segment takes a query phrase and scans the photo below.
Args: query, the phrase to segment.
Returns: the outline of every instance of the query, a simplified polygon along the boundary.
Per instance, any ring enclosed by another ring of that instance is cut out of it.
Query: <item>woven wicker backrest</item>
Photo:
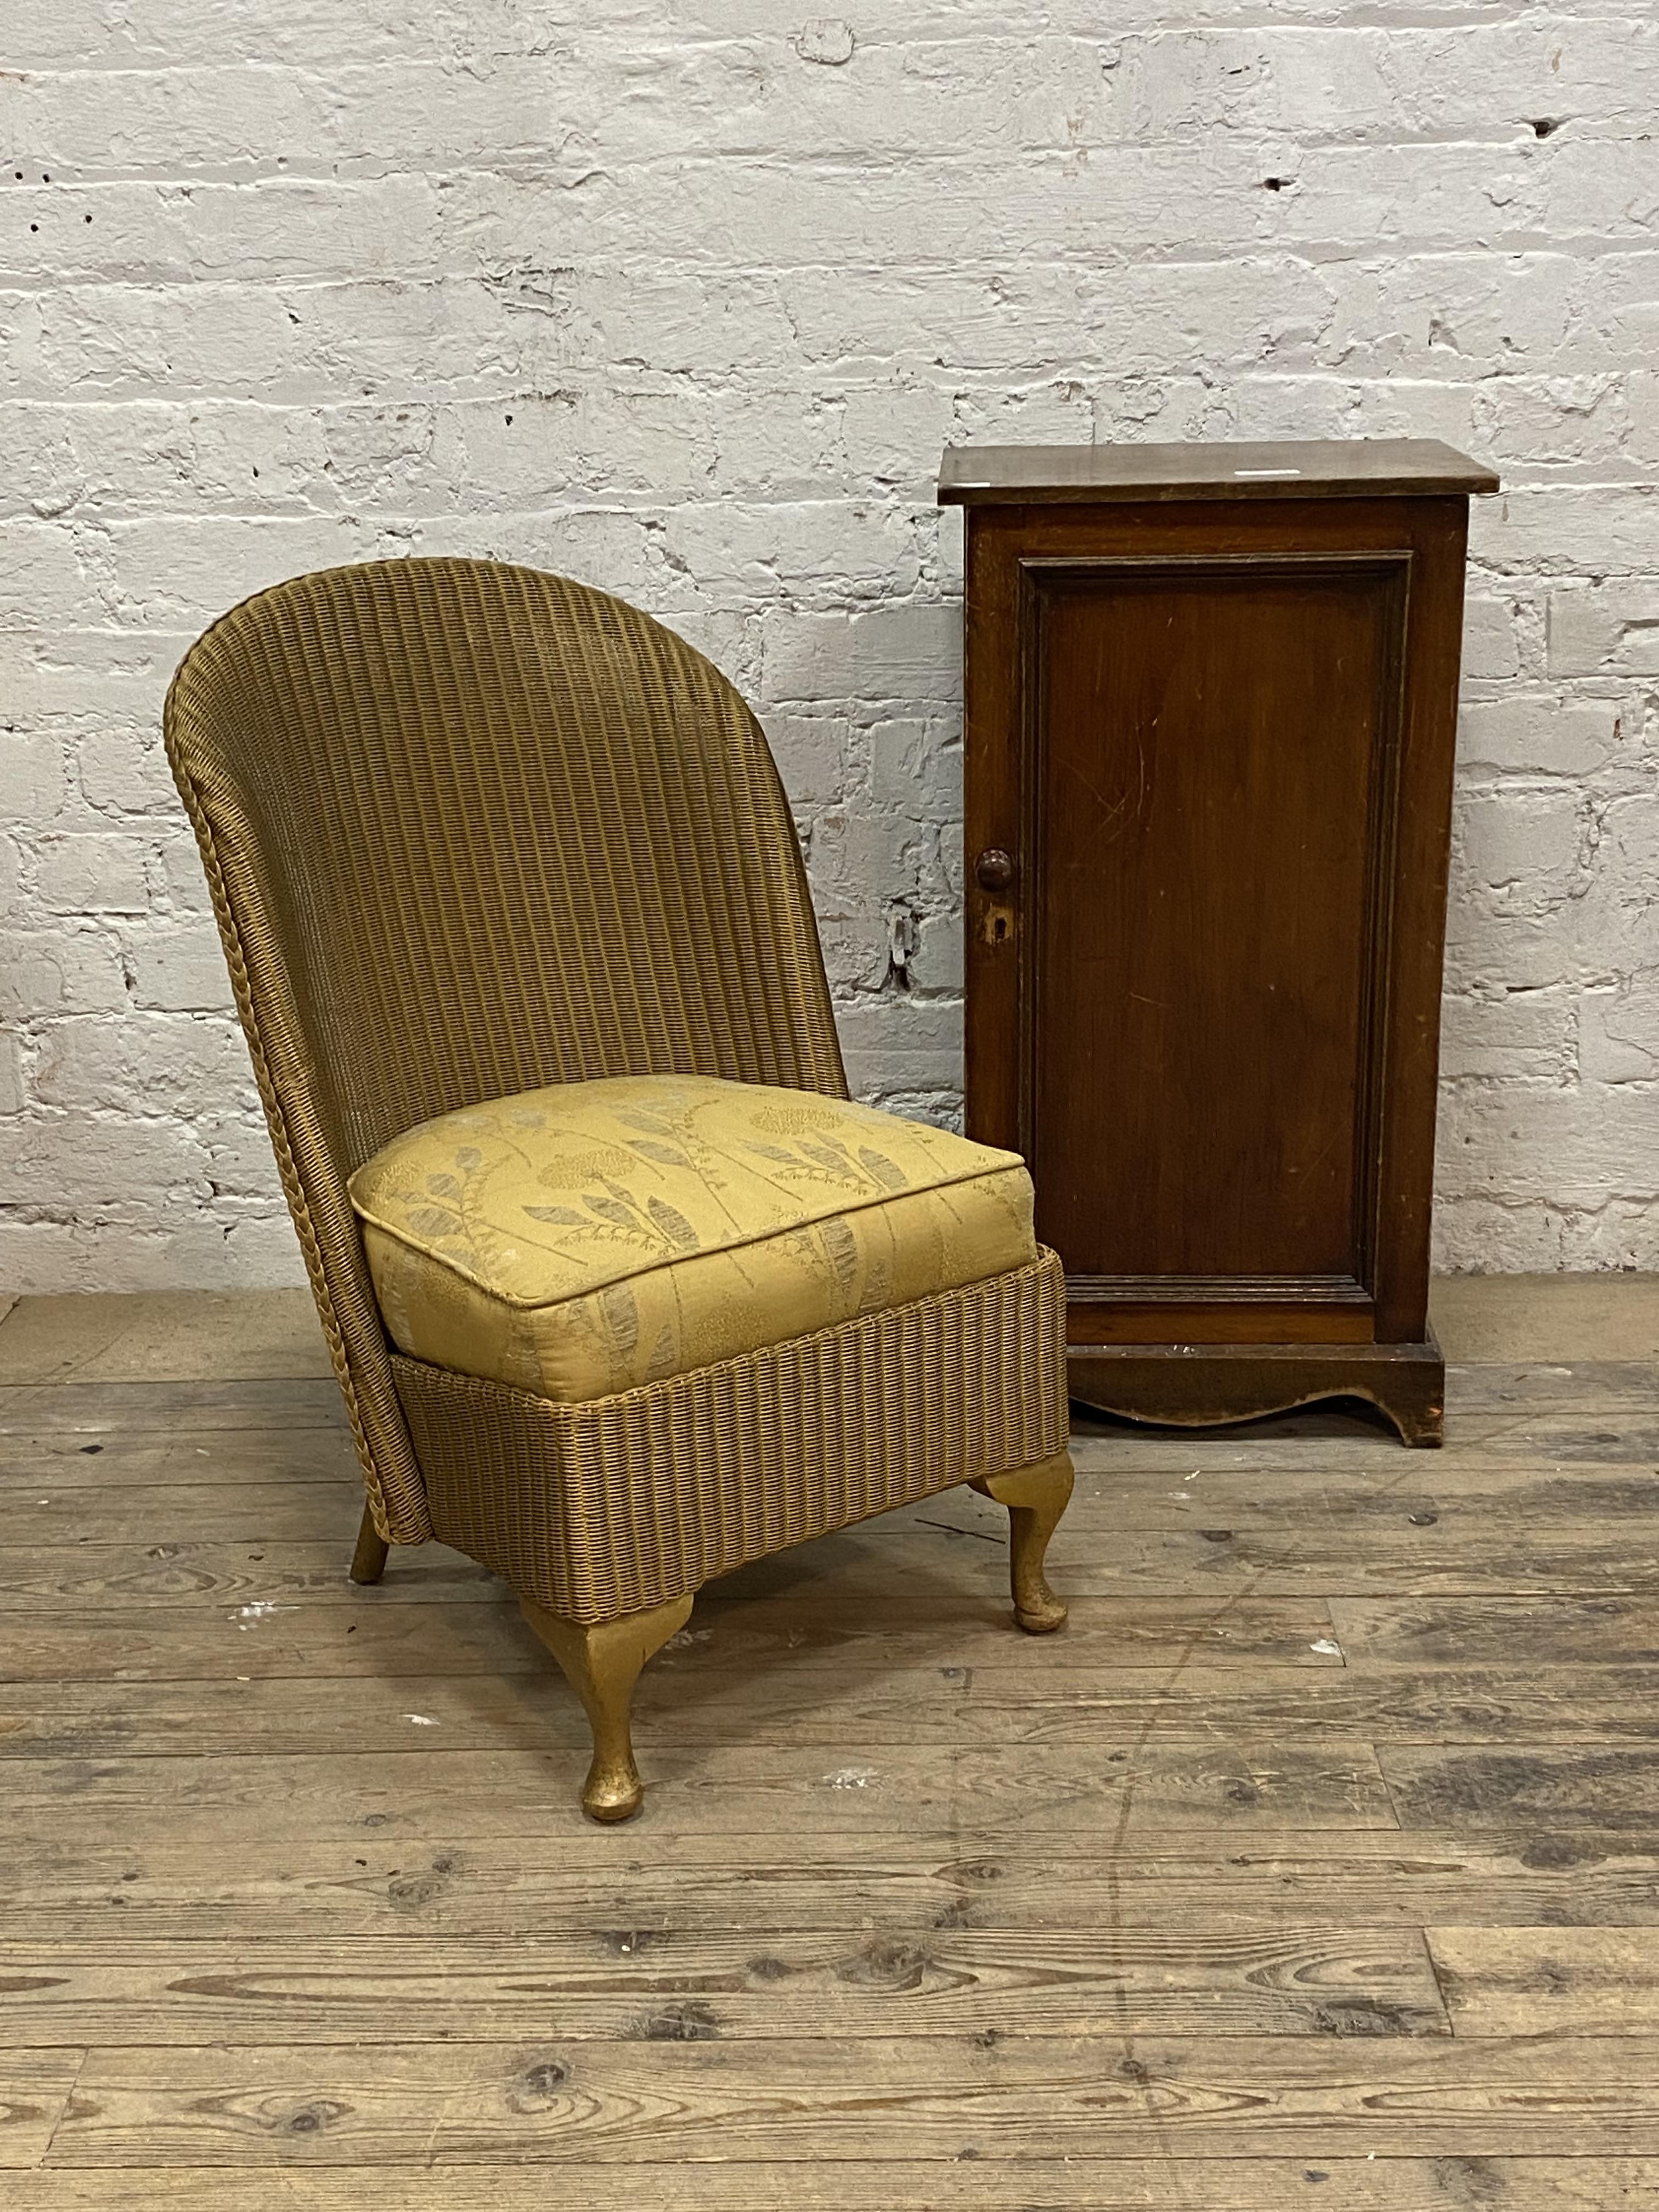
[[[801,860],[783,793],[758,726],[734,689],[681,639],[617,599],[558,577],[489,562],[439,559],[370,563],[302,577],[249,599],[215,624],[185,657],[166,705],[167,752],[197,831],[279,1161],[370,1481],[393,1534],[420,1535],[423,1506],[343,1179],[391,1137],[432,1115],[539,1085],[629,1073],[690,1071],[844,1094],[845,1083]]]

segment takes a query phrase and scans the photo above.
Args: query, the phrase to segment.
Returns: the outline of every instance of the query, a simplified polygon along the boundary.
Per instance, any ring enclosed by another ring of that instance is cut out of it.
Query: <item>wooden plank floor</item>
[[[1027,1641],[1007,1624],[1003,1516],[962,1492],[762,1565],[713,1589],[641,1686],[638,1742],[650,1794],[641,1821],[600,1832],[576,1812],[585,1732],[573,1699],[491,1577],[441,1547],[398,1553],[376,1590],[344,1578],[360,1500],[337,1399],[295,1299],[23,1300],[0,1319],[0,2198],[9,2212],[283,2206],[297,2212],[544,2212],[544,2207],[1249,2212],[1659,2205],[1659,1409],[1652,1279],[1585,1285],[1458,1286],[1447,1449],[1408,1454],[1367,1415],[1326,1410],[1200,1437],[1080,1424],[1079,1495],[1051,1559],[1074,1614],[1061,1637]]]

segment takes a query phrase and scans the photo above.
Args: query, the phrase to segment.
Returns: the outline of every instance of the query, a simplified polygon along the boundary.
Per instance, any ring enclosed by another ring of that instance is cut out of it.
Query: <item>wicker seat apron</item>
[[[961,1482],[1046,1459],[1066,1445],[1063,1276],[1056,1257],[1046,1253],[1037,1265],[609,1398],[564,1406],[393,1354],[393,1372],[424,1472],[432,1524],[438,1537],[501,1572],[515,1589],[570,1619],[594,1622],[658,1604],[745,1562]]]

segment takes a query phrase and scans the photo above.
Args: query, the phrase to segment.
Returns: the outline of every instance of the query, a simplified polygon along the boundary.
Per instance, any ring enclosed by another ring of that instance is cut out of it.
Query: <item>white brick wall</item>
[[[1500,465],[1510,489],[1477,509],[1446,1029],[1439,1254],[1463,1268],[1659,1265],[1659,28],[1650,0],[1280,0],[1062,1],[914,0],[807,19],[752,0],[54,0],[9,10],[0,64],[0,1281],[21,1288],[254,1283],[298,1278],[191,847],[156,748],[162,690],[190,636],[236,597],[296,569],[388,551],[465,550],[528,559],[602,583],[651,608],[714,654],[761,707],[799,809],[854,1081],[877,1097],[948,1113],[959,1075],[957,520],[934,513],[931,475],[944,440],[1439,434]]]

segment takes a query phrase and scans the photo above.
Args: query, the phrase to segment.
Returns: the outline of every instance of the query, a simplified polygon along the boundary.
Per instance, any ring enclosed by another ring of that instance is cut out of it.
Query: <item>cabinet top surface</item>
[[[1499,489],[1497,473],[1441,441],[1409,440],[1192,443],[1122,443],[1091,446],[947,446],[942,458],[938,495],[940,504],[1038,503],[1486,494]]]

